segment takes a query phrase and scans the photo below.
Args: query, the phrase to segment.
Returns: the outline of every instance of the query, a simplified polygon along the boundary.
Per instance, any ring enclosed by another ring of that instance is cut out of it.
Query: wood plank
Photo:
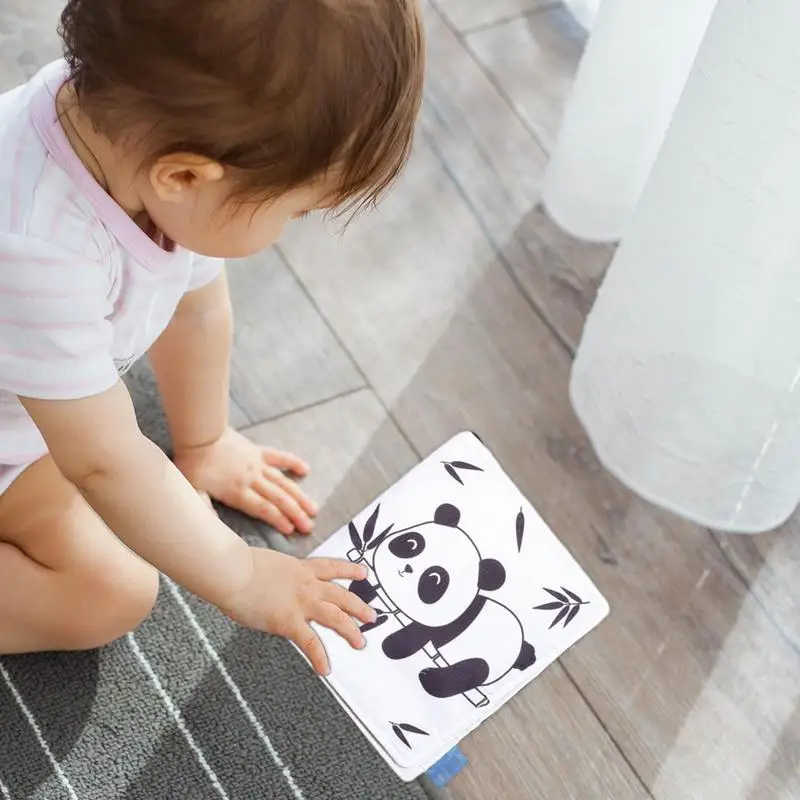
[[[751,593],[785,635],[796,651],[800,652],[800,513],[796,513],[781,529],[756,536],[713,534],[717,544],[749,588]]]
[[[488,27],[500,21],[526,13],[552,3],[552,0],[435,0],[438,6],[456,29],[463,33],[482,27]]]
[[[579,338],[585,317],[612,256],[613,247],[577,242],[557,228],[538,207],[541,181],[548,157],[433,8],[427,6],[427,24],[429,35],[429,73],[421,126],[423,138],[437,153],[464,196],[480,218],[484,230],[542,314],[563,342],[574,348]]]
[[[296,281],[275,252],[271,251],[245,260],[231,262],[227,268],[235,319],[235,337],[231,381],[231,395],[251,424],[319,402],[363,386],[364,381]]]
[[[799,692],[800,657],[731,570],[708,532],[645,505],[601,470],[567,400],[570,357],[520,294],[432,153],[420,146],[405,177],[380,213],[358,222],[335,248],[327,248],[326,271],[314,270],[325,239],[312,222],[292,233],[283,247],[292,265],[417,450],[426,453],[459,429],[472,428],[482,436],[613,604],[612,619],[563,658],[564,664],[640,776],[659,798],[746,797],[754,782],[772,792],[785,789],[799,732],[791,713]],[[603,751],[591,722],[581,729],[554,711],[558,703],[550,696],[551,718],[525,694],[519,699],[520,717],[496,719],[495,725],[510,726],[502,750],[483,732],[476,753],[488,787],[522,779],[507,796],[633,797],[642,790],[617,759],[586,759],[583,753]],[[543,757],[518,775],[509,775],[505,764]]]
[[[509,105],[497,91],[479,65],[444,21],[440,12],[425,0],[423,6],[428,36],[428,69],[425,100],[421,120],[421,129],[424,137],[439,153],[480,215],[498,245],[503,245],[540,197],[541,178],[546,164],[546,154]]]
[[[574,351],[579,343],[586,317],[592,306],[616,248],[612,245],[585,242],[575,239],[561,229],[546,215],[541,206],[537,206],[529,212],[518,229],[515,240],[504,253],[516,277],[526,292],[567,348]]]
[[[545,798],[579,800],[586,798],[613,798],[619,800],[650,797],[645,788],[634,779],[615,746],[596,718],[585,713],[586,707],[575,702],[575,689],[567,679],[562,666],[558,663],[540,676],[519,699],[504,706],[491,721],[463,742],[461,747],[472,766],[457,776],[449,788],[455,800],[518,800],[522,798]],[[605,762],[599,783],[593,762]],[[554,722],[556,730],[544,730]],[[578,763],[582,759],[589,761],[588,766]],[[580,740],[572,738],[579,730]],[[525,736],[522,742],[518,738],[523,731]],[[588,745],[589,751],[580,751]]]
[[[586,33],[564,6],[556,6],[469,34],[465,38],[467,45],[489,72],[544,147],[549,150],[556,137],[565,104],[570,92],[587,37]]]
[[[310,463],[313,472],[303,481],[303,488],[321,507],[313,535],[306,537],[295,536],[288,539],[276,533],[270,537],[270,542],[277,542],[279,549],[304,557],[327,537],[351,519],[376,497],[418,462],[417,456],[399,432],[371,390],[363,389],[349,395],[246,429],[245,434],[259,443],[295,452]]]
[[[505,459],[513,466],[526,467],[529,449],[540,450],[543,431],[520,431],[520,390],[533,405],[522,417],[531,428],[549,411],[538,407],[535,370],[519,376],[500,349],[509,343],[497,340],[474,314],[476,296],[489,291],[493,310],[510,326],[521,325],[514,345],[522,354],[544,346],[563,375],[567,363],[563,353],[527,307],[520,316],[518,295],[492,256],[491,249],[436,159],[424,146],[417,152],[406,175],[382,212],[356,222],[345,237],[332,246],[321,224],[306,220],[288,235],[284,246],[290,261],[350,347],[389,407],[393,407],[421,453],[429,452],[449,435],[477,423],[476,431],[502,429],[504,415],[511,410],[510,428],[516,454]],[[491,720],[464,744],[472,761],[470,772],[454,791],[456,798],[486,798],[485,786],[502,786],[506,797],[589,797],[639,798],[647,795],[561,668],[555,665],[544,682],[520,694],[504,712]],[[499,307],[495,282],[505,277],[506,307]],[[538,469],[533,476],[541,491],[556,491]],[[326,271],[313,267],[322,251],[327,253]],[[587,752],[603,754],[588,760],[580,755]],[[511,409],[503,398],[510,391]],[[541,402],[553,403],[549,394]]]

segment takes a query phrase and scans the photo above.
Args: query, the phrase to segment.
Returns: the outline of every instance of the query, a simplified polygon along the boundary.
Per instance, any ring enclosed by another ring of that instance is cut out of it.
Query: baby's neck
[[[56,98],[56,107],[62,127],[73,149],[88,171],[120,207],[144,229],[151,223],[136,187],[138,171],[134,156],[129,149],[118,146],[96,130],[86,115],[81,111],[77,96],[71,84],[67,83],[59,91]]]

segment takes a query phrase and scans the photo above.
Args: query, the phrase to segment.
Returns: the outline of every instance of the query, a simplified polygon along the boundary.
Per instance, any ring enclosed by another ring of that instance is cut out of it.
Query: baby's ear
[[[480,563],[478,583],[479,589],[483,591],[494,591],[500,588],[504,585],[506,578],[506,573],[505,569],[501,563],[493,559],[483,559]]]
[[[447,527],[457,527],[460,521],[460,510],[453,505],[447,504],[440,505],[434,514],[434,523]]]

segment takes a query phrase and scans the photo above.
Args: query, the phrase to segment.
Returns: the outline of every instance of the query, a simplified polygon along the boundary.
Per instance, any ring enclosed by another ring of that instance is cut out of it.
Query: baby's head
[[[61,21],[66,54],[82,118],[89,120],[94,131],[136,165],[132,180],[137,198],[155,225],[172,240],[193,251],[212,256],[237,257],[252,254],[276,242],[288,220],[317,209],[356,210],[374,202],[393,181],[407,161],[422,93],[424,54],[422,26],[416,0],[69,0]]]

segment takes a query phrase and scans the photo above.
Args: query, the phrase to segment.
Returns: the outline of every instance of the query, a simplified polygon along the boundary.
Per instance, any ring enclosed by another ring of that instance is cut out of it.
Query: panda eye
[[[421,601],[426,604],[430,605],[439,601],[448,590],[450,579],[449,573],[442,567],[438,566],[428,567],[419,579],[418,588],[418,594]]]
[[[421,554],[425,548],[425,541],[422,535],[416,532],[410,532],[397,537],[389,543],[389,549],[392,554],[399,558],[406,559],[411,559]]]

